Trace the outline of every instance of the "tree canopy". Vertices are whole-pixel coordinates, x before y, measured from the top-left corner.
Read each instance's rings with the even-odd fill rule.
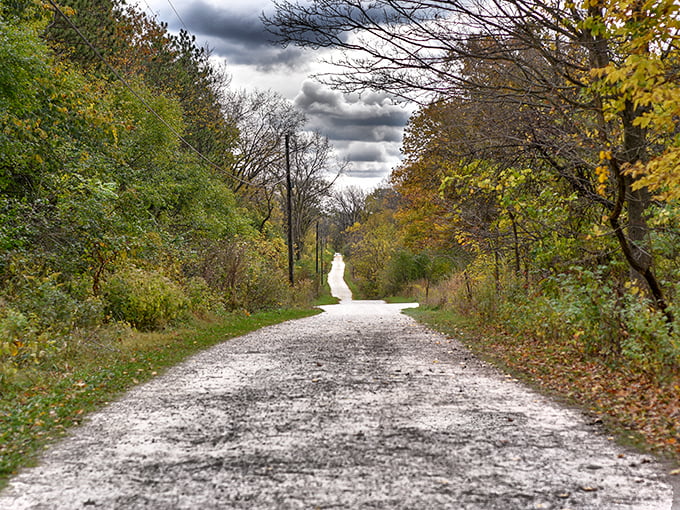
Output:
[[[377,89],[425,102],[455,104],[454,113],[465,127],[463,155],[458,151],[457,160],[489,159],[498,173],[515,167],[532,167],[534,180],[543,175],[543,184],[566,196],[575,191],[578,197],[602,208],[623,258],[648,289],[657,307],[673,320],[662,285],[655,271],[655,263],[650,244],[649,212],[656,206],[651,197],[673,199],[677,192],[676,144],[677,118],[674,113],[677,103],[678,6],[670,1],[631,2],[598,0],[581,3],[534,0],[497,0],[473,3],[455,0],[379,0],[369,3],[358,0],[315,0],[310,3],[278,2],[276,15],[264,20],[283,44],[337,48],[343,53],[335,62],[338,71],[321,78],[345,90]]]
[[[284,99],[266,92],[236,93],[229,90],[229,75],[209,61],[209,52],[186,32],[170,33],[166,25],[119,0],[67,2],[0,2],[0,203],[0,330],[8,333],[0,345],[0,379],[22,364],[37,362],[70,348],[74,330],[121,322],[147,330],[196,314],[275,308],[312,295],[311,275],[300,272],[295,296],[286,279],[281,177],[284,159],[282,135],[296,132],[303,141],[303,115]],[[296,194],[301,197],[295,215],[300,247],[328,187],[324,172],[330,164],[331,149],[328,140],[315,135],[297,156],[295,171],[301,178]]]

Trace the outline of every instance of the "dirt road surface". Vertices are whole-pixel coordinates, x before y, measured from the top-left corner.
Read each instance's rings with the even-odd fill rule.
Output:
[[[347,303],[352,300],[352,292],[344,279],[345,265],[343,258],[341,254],[336,253],[334,257],[331,270],[328,276],[328,282],[331,289],[331,295],[339,299],[341,304]]]
[[[0,497],[0,509],[112,508],[129,509],[326,509],[539,509],[671,510],[673,491],[663,467],[649,457],[619,448],[582,414],[555,404],[475,359],[456,341],[422,327],[399,312],[405,306],[363,301],[349,301],[326,307],[324,314],[267,328],[224,343],[185,362],[95,414],[69,438],[47,451],[41,464],[18,475]]]

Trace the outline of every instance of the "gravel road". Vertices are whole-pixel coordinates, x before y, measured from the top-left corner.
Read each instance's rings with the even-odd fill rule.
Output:
[[[651,458],[618,447],[578,412],[560,406],[475,359],[457,341],[428,330],[399,312],[405,305],[344,299],[342,304],[326,306],[320,315],[269,327],[222,344],[196,356],[92,415],[73,435],[46,452],[41,465],[20,473],[0,496],[0,509],[46,508],[195,509],[226,508],[251,509],[536,509],[671,510],[673,491],[663,467]]]

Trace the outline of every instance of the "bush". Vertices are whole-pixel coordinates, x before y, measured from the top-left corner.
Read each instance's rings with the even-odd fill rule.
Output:
[[[292,289],[288,288],[284,304],[288,307],[293,308],[308,308],[315,299],[316,295],[316,284],[314,280],[309,278],[303,278],[296,280],[294,287]]]
[[[678,306],[673,311],[676,320],[670,328],[665,317],[660,311],[654,309],[643,299],[630,299],[623,312],[625,318],[627,329],[621,343],[622,354],[627,358],[635,362],[641,369],[650,374],[663,377],[668,374],[677,373],[680,368],[680,338],[678,314]]]
[[[12,308],[3,308],[0,313],[0,353],[5,361],[10,359],[16,364],[21,364],[21,362],[34,357],[37,353],[39,348],[37,340],[37,326],[33,317],[30,317]]]
[[[26,314],[0,303],[0,384],[5,384],[12,380],[17,373],[19,368],[34,365],[42,360],[48,353],[56,351],[56,343],[48,332],[41,332],[36,315]]]
[[[613,269],[609,266],[602,266],[592,269],[573,267],[570,272],[551,276],[533,284],[507,271],[501,271],[498,283],[491,271],[480,271],[478,263],[468,266],[469,276],[459,274],[440,284],[431,292],[429,302],[438,306],[450,307],[485,324],[496,324],[511,334],[572,347],[584,357],[598,357],[614,363],[623,363],[633,370],[661,378],[680,369],[680,309],[672,302],[671,307],[676,319],[673,325],[668,324],[663,314],[652,307],[648,298],[630,282],[619,285],[608,273]]]
[[[280,308],[290,292],[285,272],[281,263],[286,246],[270,240],[235,238],[225,240],[210,247],[203,255],[199,270],[202,277],[214,291],[222,295],[226,307],[231,310],[245,309],[251,312],[261,310]]]
[[[85,327],[99,324],[104,316],[101,300],[87,293],[80,291],[74,281],[63,283],[64,277],[61,273],[54,272],[44,275],[31,275],[31,273],[39,273],[39,269],[28,267],[23,267],[23,274],[18,274],[12,278],[6,297],[13,306],[25,314],[29,314],[35,318],[36,325],[40,330],[68,331],[74,327]]]
[[[188,301],[188,308],[192,313],[201,314],[211,311],[217,311],[221,305],[220,299],[215,294],[204,278],[198,276],[194,276],[185,281],[182,286]]]
[[[141,330],[150,330],[158,328],[170,321],[179,318],[188,310],[190,303],[180,286],[161,274],[134,268],[128,268],[115,274],[104,284],[103,295],[106,302],[106,310],[114,319],[127,322]]]

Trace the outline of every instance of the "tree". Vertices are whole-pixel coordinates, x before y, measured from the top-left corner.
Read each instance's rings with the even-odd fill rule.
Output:
[[[339,231],[341,232],[350,227],[361,220],[364,210],[368,193],[358,186],[348,186],[338,191],[334,192],[331,197],[330,207],[334,214]]]
[[[346,230],[357,222],[364,221],[366,214],[366,201],[369,194],[358,186],[348,186],[332,193],[327,204],[327,209],[329,233],[332,246],[334,246],[336,251],[346,253],[345,244]]]
[[[122,15],[122,5],[116,0],[67,0],[58,3],[76,27],[78,31],[54,8],[52,18],[44,33],[45,38],[60,56],[68,59],[86,68],[93,68],[106,74],[110,72],[90,46],[81,36],[81,33],[106,59],[114,56],[125,48],[125,41],[119,38],[117,27]]]
[[[234,184],[237,191],[250,183],[263,184],[279,176],[284,146],[285,135],[294,133],[300,130],[305,121],[304,114],[278,93],[270,91],[256,91],[251,93],[244,91],[234,91],[227,94],[227,117],[239,130],[238,148],[234,156],[233,171],[241,181]]]
[[[69,0],[67,7],[60,11],[53,6],[53,19],[45,31],[45,37],[62,56],[76,62],[86,70],[92,71],[105,78],[115,80],[121,75],[128,80],[142,79],[146,85],[163,95],[178,99],[183,109],[186,128],[183,134],[184,140],[210,161],[213,166],[223,170],[231,164],[231,154],[236,138],[236,130],[225,118],[224,88],[228,85],[229,79],[226,73],[210,63],[210,50],[196,45],[196,38],[184,30],[175,35],[169,33],[166,25],[148,17],[135,6],[126,6],[122,0],[97,0],[94,4],[77,0]]]
[[[650,248],[650,230],[646,218],[652,205],[646,183],[658,182],[649,176],[657,175],[659,188],[673,180],[675,151],[653,144],[646,127],[653,124],[669,133],[678,122],[668,101],[677,87],[673,63],[677,57],[678,11],[671,1],[657,0],[646,3],[620,1],[590,0],[578,6],[571,2],[545,2],[541,0],[499,0],[477,3],[456,0],[378,0],[368,3],[357,0],[315,0],[308,4],[278,2],[276,15],[264,21],[283,44],[293,43],[313,48],[330,47],[343,50],[342,56],[334,61],[340,71],[322,78],[345,91],[371,88],[422,101],[456,98],[473,106],[482,105],[492,116],[484,123],[489,127],[498,113],[512,122],[507,134],[497,132],[486,141],[486,149],[511,148],[548,166],[580,195],[603,209],[627,265],[645,282],[656,306],[672,321],[665,294],[656,275]],[[654,98],[649,85],[662,79],[669,81],[661,98]],[[644,88],[634,80],[641,75],[636,64],[664,61],[664,66],[642,66]],[[657,35],[658,44],[651,42],[649,33]],[[662,114],[650,115],[661,108]]]
[[[366,198],[364,210],[362,214],[363,220],[355,223],[345,230],[345,242],[348,258],[351,262],[352,273],[363,295],[370,297],[381,297],[394,290],[394,286],[390,287],[391,279],[388,273],[393,256],[401,246],[401,238],[398,223],[394,216],[400,201],[399,195],[393,190],[389,188],[379,188],[370,193]]]
[[[238,140],[234,151],[231,171],[235,178],[231,181],[233,189],[258,210],[258,229],[262,231],[272,215],[278,203],[279,189],[285,173],[284,139],[286,135],[300,131],[304,122],[304,115],[280,95],[271,91],[256,91],[251,93],[244,91],[232,91],[226,95],[226,113],[228,122],[238,128]]]
[[[314,223],[322,214],[322,206],[325,199],[330,195],[333,184],[344,168],[343,164],[337,162],[333,156],[333,150],[329,140],[318,133],[311,134],[297,134],[291,141],[292,218],[293,232],[293,240],[297,259],[300,259],[306,234]]]

